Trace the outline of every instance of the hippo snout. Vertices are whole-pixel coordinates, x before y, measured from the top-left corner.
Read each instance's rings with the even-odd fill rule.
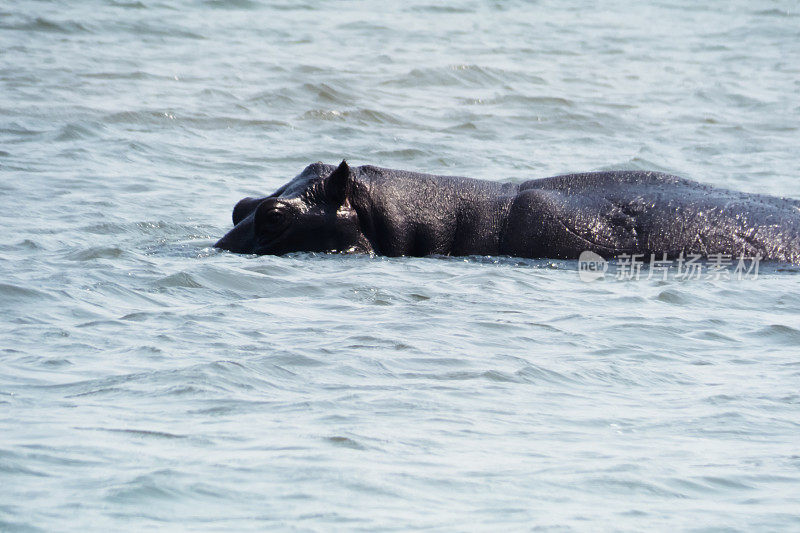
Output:
[[[229,251],[235,253],[250,254],[255,252],[255,244],[253,228],[253,218],[247,214],[243,219],[239,220],[234,227],[225,235],[220,240],[215,243],[214,247]],[[234,221],[237,221],[237,213],[234,209]]]
[[[235,253],[250,254],[255,252],[255,243],[253,217],[251,216],[257,208],[267,197],[256,198],[252,197],[246,197],[239,201],[235,206],[233,210],[232,217],[234,228],[214,244],[215,247]]]

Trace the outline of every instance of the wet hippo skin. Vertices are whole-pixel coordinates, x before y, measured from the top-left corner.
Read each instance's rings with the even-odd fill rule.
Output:
[[[233,210],[234,227],[214,246],[237,253],[278,255],[298,251],[358,253],[372,253],[390,256],[462,255],[503,255],[536,258],[575,259],[587,249],[608,258],[624,254],[710,255],[717,254],[756,256],[766,260],[800,263],[800,201],[714,187],[664,173],[645,171],[615,171],[572,174],[532,180],[517,184],[448,176],[440,176],[368,166],[350,167],[344,161],[338,166],[314,163],[270,196],[242,199]]]

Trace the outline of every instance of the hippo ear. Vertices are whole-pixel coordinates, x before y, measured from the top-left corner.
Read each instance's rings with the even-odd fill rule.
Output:
[[[344,159],[339,166],[324,180],[324,189],[325,195],[330,202],[338,207],[344,203],[350,192],[350,186],[351,182],[350,173],[350,168]]]

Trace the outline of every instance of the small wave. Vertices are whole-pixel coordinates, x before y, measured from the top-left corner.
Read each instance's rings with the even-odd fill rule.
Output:
[[[138,111],[124,111],[112,113],[103,117],[103,122],[111,124],[161,124],[175,119],[175,115],[168,111],[156,110],[140,110]]]
[[[445,131],[454,132],[470,132],[477,131],[479,128],[473,121],[468,121],[446,128]]]
[[[337,446],[342,447],[360,450],[364,450],[367,448],[360,444],[351,438],[339,436],[333,436],[331,437],[327,437],[325,440]]]
[[[133,436],[149,438],[170,439],[185,439],[189,436],[160,431],[137,429],[127,429],[105,428],[80,428],[83,429],[91,429],[99,431],[103,431],[117,433],[128,434]]]
[[[52,299],[53,297],[46,293],[37,289],[22,287],[16,285],[5,283],[0,283],[0,301],[5,303],[12,302],[22,302],[46,299]]]
[[[376,156],[383,158],[388,158],[407,159],[411,161],[415,160],[417,158],[424,158],[433,154],[433,152],[425,150],[412,148],[400,148],[400,149],[376,151]]]
[[[471,105],[496,105],[505,106],[520,105],[524,106],[528,109],[553,108],[563,109],[575,106],[575,101],[565,98],[556,96],[536,95],[508,94],[492,98],[477,98],[463,99],[464,103]]]
[[[102,223],[94,224],[80,228],[83,232],[101,235],[115,235],[124,233],[129,231],[129,226],[125,224],[109,222],[104,222]]]
[[[130,400],[133,397],[163,398],[173,396],[185,396],[196,398],[215,397],[222,392],[228,396],[237,392],[248,394],[258,390],[260,395],[279,387],[278,383],[288,384],[295,373],[267,362],[247,366],[235,361],[221,360],[208,363],[195,364],[184,368],[132,373],[63,384],[46,386],[46,388],[62,391],[67,398],[74,398],[112,395]],[[160,316],[167,317],[169,313],[134,313],[140,321]]]
[[[732,337],[721,333],[715,330],[700,330],[689,335],[689,337],[697,340],[701,340],[720,343],[724,343],[727,345],[734,345],[740,342]]]
[[[179,235],[184,235],[187,231],[192,232],[200,231],[202,233],[211,229],[216,229],[211,226],[193,225],[188,225],[160,220],[155,220],[151,221],[142,221],[133,223],[133,228],[146,234],[153,235],[168,235],[172,236]]]
[[[121,7],[131,9],[145,9],[148,7],[140,1],[134,1],[130,2],[113,0],[110,5],[117,7]]]
[[[524,81],[536,83],[545,83],[542,79],[537,77],[496,68],[467,64],[438,67],[414,68],[404,76],[383,82],[383,85],[406,87],[445,86],[492,87],[501,87],[510,90],[509,83],[515,81]]]
[[[255,119],[246,119],[234,117],[221,116],[219,117],[182,117],[179,119],[181,123],[200,129],[208,129],[212,130],[230,128],[255,128],[262,131],[266,131],[276,129],[290,128],[291,126],[288,122],[277,120],[263,118]]]
[[[377,21],[371,21],[357,20],[355,21],[348,21],[338,25],[337,27],[337,31],[348,32],[358,32],[362,33],[366,32],[371,33],[383,33],[392,31],[391,25]]]
[[[176,472],[163,470],[139,476],[131,481],[108,488],[105,499],[116,504],[127,503],[141,505],[146,501],[153,501],[163,505],[164,502],[176,501],[186,496],[183,492],[173,486],[180,475]]]
[[[300,119],[307,120],[313,119],[320,120],[346,120],[353,121],[362,125],[383,125],[388,124],[397,125],[405,123],[398,117],[388,112],[384,112],[368,109],[361,109],[350,111],[343,111],[319,109],[316,109],[305,112]]]
[[[91,79],[114,80],[162,80],[173,79],[172,76],[154,74],[138,70],[127,72],[107,72],[107,71],[78,74],[81,77]]]
[[[291,366],[308,367],[326,366],[328,362],[299,354],[293,354],[277,355],[269,356],[268,360],[270,363],[293,367]]]
[[[620,477],[603,476],[601,477],[596,477],[585,480],[585,486],[589,490],[605,494],[613,494],[621,496],[629,496],[646,494],[651,497],[656,497],[674,499],[684,499],[684,495],[654,482],[647,481],[636,479]]]
[[[695,496],[699,496],[711,494],[722,494],[732,492],[736,493],[742,491],[751,491],[756,488],[751,485],[737,480],[732,477],[727,478],[716,476],[703,476],[705,477],[674,478],[668,481],[668,484],[684,493],[689,493]]]
[[[306,11],[316,9],[319,5],[315,2],[306,2],[292,1],[284,4],[276,3],[271,6],[271,9],[278,11]]]
[[[788,9],[773,8],[769,9],[758,10],[753,12],[754,15],[762,16],[777,17],[793,17],[797,14],[790,12]]]
[[[128,254],[127,250],[114,246],[94,246],[84,249],[75,251],[68,253],[65,257],[70,260],[77,261],[89,261],[97,259],[113,259],[120,258]]]
[[[127,31],[139,37],[144,36],[149,36],[178,39],[206,40],[205,36],[194,32],[182,29],[178,26],[169,25],[164,23],[163,19],[159,19],[158,22],[148,23],[141,22],[125,23],[121,23],[117,29]]]
[[[349,104],[353,103],[355,96],[343,89],[339,89],[328,83],[306,83],[301,86],[301,90],[314,96],[318,101],[327,102],[333,104]]]
[[[61,21],[57,22],[41,17],[36,17],[35,19],[11,25],[0,25],[0,29],[17,30],[31,32],[63,33],[65,34],[84,33],[90,31],[87,27],[80,23],[72,21]]]
[[[44,246],[32,240],[28,239],[25,239],[15,244],[11,245],[6,245],[0,246],[0,250],[15,251],[34,251],[43,250]]]
[[[523,368],[514,373],[520,379],[528,383],[539,383],[543,382],[552,383],[575,383],[579,382],[574,377],[549,369],[534,365],[528,364]]]
[[[674,169],[664,166],[640,156],[638,155],[626,161],[611,164],[598,167],[594,170],[599,171],[626,170],[632,170],[655,171],[671,174],[677,173]]]
[[[762,339],[767,339],[773,342],[795,346],[800,345],[800,330],[797,329],[790,326],[779,324],[772,324],[756,331],[752,333],[752,336]]]
[[[158,280],[154,285],[158,288],[171,288],[175,287],[198,288],[204,287],[203,285],[195,280],[191,275],[185,272],[180,272],[165,277]]]
[[[526,381],[519,376],[496,370],[487,370],[485,371],[453,371],[441,373],[419,372],[408,372],[400,374],[400,377],[407,379],[420,379],[442,381],[459,381],[486,380],[496,382],[521,383]]]
[[[256,106],[260,106],[269,109],[271,109],[277,106],[293,107],[297,104],[294,98],[283,93],[289,93],[293,90],[287,89],[278,89],[280,90],[261,91],[247,98],[246,102],[249,108]]]
[[[14,136],[35,136],[44,133],[44,130],[36,130],[30,129],[22,125],[17,122],[10,122],[10,123],[0,128],[0,133],[7,134]]]
[[[270,296],[276,296],[293,292],[302,291],[301,284],[285,282],[268,273],[260,273],[235,267],[227,267],[219,265],[202,265],[191,270],[177,273],[156,282],[156,287],[202,287],[224,291],[231,290],[243,295],[248,294],[253,297]]]
[[[48,358],[42,360],[39,364],[42,366],[49,368],[58,368],[72,366],[73,362],[66,358]]]
[[[252,10],[261,7],[260,3],[249,0],[206,0],[202,3],[210,8],[229,10]]]
[[[42,470],[34,469],[24,465],[27,461],[23,455],[9,450],[0,449],[0,472],[13,475],[18,474],[39,477],[50,477],[52,474]],[[0,530],[2,530],[3,521],[0,521]]]
[[[97,137],[104,128],[102,124],[96,123],[69,123],[60,128],[55,138],[56,141],[66,141],[79,140]]]
[[[104,122],[110,124],[123,124],[154,125],[175,124],[194,129],[215,130],[233,128],[256,128],[260,130],[266,129],[290,127],[290,124],[284,121],[260,118],[261,119],[220,116],[177,115],[170,111],[148,109],[146,110],[117,112],[104,116]]]
[[[474,9],[466,7],[448,5],[426,4],[427,5],[413,6],[409,7],[409,11],[415,12],[443,14],[472,13]]]
[[[696,301],[694,296],[689,295],[683,291],[673,288],[669,288],[662,291],[656,296],[655,300],[666,303],[682,306],[688,305]]]

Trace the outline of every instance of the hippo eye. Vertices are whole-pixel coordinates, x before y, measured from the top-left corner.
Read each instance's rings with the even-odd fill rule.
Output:
[[[274,209],[265,214],[263,218],[264,223],[269,226],[274,226],[282,224],[286,220],[287,216],[285,212],[281,210]]]
[[[255,213],[254,222],[256,230],[265,235],[273,235],[280,232],[290,224],[290,220],[292,216],[292,211],[288,206],[271,204],[265,202],[257,208]]]

